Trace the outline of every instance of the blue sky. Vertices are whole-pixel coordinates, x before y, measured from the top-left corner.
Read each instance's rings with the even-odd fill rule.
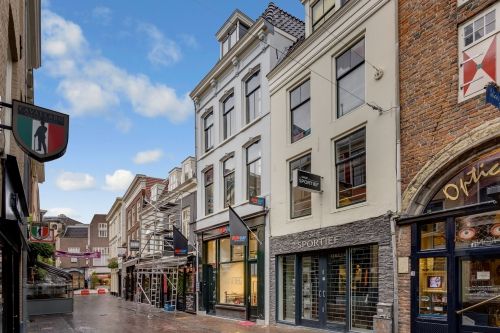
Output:
[[[42,0],[42,66],[35,74],[35,104],[70,114],[69,146],[64,157],[45,164],[46,182],[40,186],[41,207],[48,210],[48,215],[65,214],[87,224],[94,213],[107,213],[116,197],[121,196],[135,174],[139,173],[164,178],[170,169],[179,164],[186,156],[194,154],[194,127],[193,106],[188,94],[218,60],[219,47],[214,34],[237,7],[255,20],[266,7],[269,1],[253,0],[196,0],[92,1]],[[275,4],[303,20],[304,13],[300,0],[277,0]]]

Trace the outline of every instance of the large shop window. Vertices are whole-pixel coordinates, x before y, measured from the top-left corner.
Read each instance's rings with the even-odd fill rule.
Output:
[[[291,123],[291,143],[295,142],[311,133],[310,94],[310,81],[308,80],[290,92]]]
[[[296,259],[295,255],[288,255],[278,257],[278,287],[279,307],[278,318],[280,321],[295,322],[295,263]]]
[[[245,304],[244,295],[244,246],[231,246],[229,237],[219,239],[219,263],[219,304],[226,304],[241,305]]]
[[[247,197],[248,199],[255,196],[259,196],[261,193],[261,176],[262,172],[261,157],[261,143],[262,142],[258,141],[249,146],[246,150],[247,170]]]
[[[311,171],[311,155],[307,153],[307,155],[295,160],[290,162],[289,183],[290,181],[291,218],[296,218],[311,215],[311,192],[305,191],[299,188],[293,186],[293,171],[297,169],[309,172]]]
[[[378,245],[366,245],[357,247],[332,250],[328,253],[317,253],[302,255],[286,255],[278,257],[278,279],[277,283],[278,309],[278,320],[304,325],[323,326],[322,322],[328,327],[336,327],[340,330],[373,330],[373,317],[376,313],[378,300]],[[299,302],[299,314],[295,313],[297,302]],[[297,288],[295,278],[299,279]]]
[[[500,245],[500,211],[491,212],[473,215],[457,218],[455,222],[455,248],[459,249],[476,248]]]
[[[364,103],[365,99],[365,43],[363,39],[336,59],[337,81],[337,98],[338,102],[337,109],[337,117],[339,118],[352,111]]]
[[[337,208],[343,207],[366,201],[366,130],[363,128],[344,138],[339,140],[335,143],[336,157],[337,183]]]
[[[420,250],[429,250],[444,249],[446,246],[446,234],[445,230],[446,222],[435,222],[422,225],[420,229]]]
[[[448,302],[447,297],[447,259],[444,257],[433,257],[429,258],[419,258],[419,281],[418,290],[419,296],[418,313],[420,317],[431,317],[437,319],[446,318]]]

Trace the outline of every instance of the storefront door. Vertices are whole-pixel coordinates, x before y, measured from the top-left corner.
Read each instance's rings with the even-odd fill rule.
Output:
[[[301,281],[302,285],[302,290],[301,317],[303,325],[326,328],[344,330],[346,326],[347,304],[347,285],[346,265],[347,255],[345,249],[332,252],[327,254],[317,255],[308,255],[302,257],[302,277]]]
[[[459,269],[460,273],[459,278],[459,299],[457,315],[457,321],[461,332],[500,332],[500,255],[494,256],[469,257],[459,259]]]

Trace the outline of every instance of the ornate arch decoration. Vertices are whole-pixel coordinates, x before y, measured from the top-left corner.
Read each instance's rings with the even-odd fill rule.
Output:
[[[422,213],[429,202],[437,192],[445,186],[446,182],[468,165],[479,156],[492,151],[496,148],[500,147],[500,118],[496,118],[473,129],[466,134],[458,138],[446,146],[430,160],[423,167],[415,176],[409,184],[403,195],[402,202],[402,213],[409,215],[418,215]]]

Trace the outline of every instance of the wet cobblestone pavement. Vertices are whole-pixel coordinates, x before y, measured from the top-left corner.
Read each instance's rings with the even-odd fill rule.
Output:
[[[200,316],[184,313],[167,313],[159,310],[149,311],[149,306],[137,306],[133,303],[125,301],[109,295],[97,295],[93,296],[75,296],[74,313],[66,315],[31,316],[28,326],[28,333],[64,333],[68,332],[83,333],[137,333],[162,332],[191,333],[205,332],[212,333],[248,333],[252,332],[275,333],[311,333],[319,330],[291,327],[285,325],[271,326],[244,326],[241,322],[209,316]]]

